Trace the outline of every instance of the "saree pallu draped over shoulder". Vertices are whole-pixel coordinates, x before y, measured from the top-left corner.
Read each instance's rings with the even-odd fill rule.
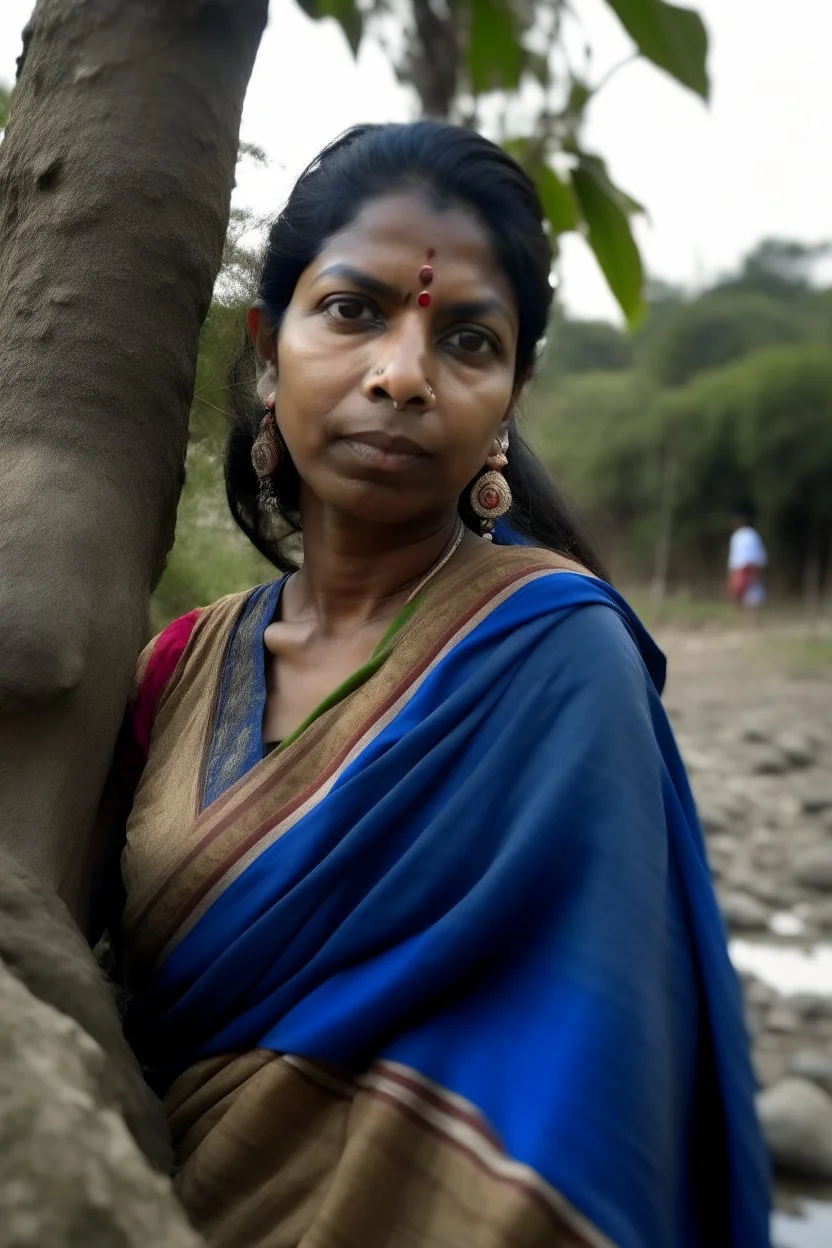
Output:
[[[127,896],[122,943],[135,998],[129,1036],[166,1101],[178,1153],[177,1189],[193,1220],[215,1248],[602,1248],[761,1248],[768,1243],[768,1173],[753,1106],[754,1090],[739,996],[689,788],[660,701],[664,660],[617,593],[599,581],[564,570],[547,551],[495,547],[440,578],[399,622],[371,661],[277,752],[262,753],[263,633],[277,606],[280,582],[222,601],[200,614],[156,711],[147,763],[137,791],[122,865]]]

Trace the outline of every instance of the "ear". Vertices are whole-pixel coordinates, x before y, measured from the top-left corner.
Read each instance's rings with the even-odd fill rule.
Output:
[[[497,437],[501,438],[505,435],[509,433],[515,419],[516,413],[513,399],[512,402],[501,421],[497,431]]]
[[[247,317],[247,325],[249,336],[255,349],[258,394],[264,402],[274,394],[277,383],[277,333],[266,311],[260,305],[254,305],[249,310]]]
[[[513,414],[514,409],[518,403],[531,377],[531,369],[528,369],[517,377],[512,394],[511,405],[509,411],[509,415]]]

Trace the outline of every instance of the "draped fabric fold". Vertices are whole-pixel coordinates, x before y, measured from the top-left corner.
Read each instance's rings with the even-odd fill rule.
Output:
[[[279,582],[201,612],[156,712],[150,755],[136,795],[123,864],[127,901],[122,938],[137,1000],[130,1020],[130,1039],[166,1098],[178,1145],[180,1195],[211,1244],[250,1248],[598,1245],[646,1248],[768,1244],[767,1166],[754,1114],[753,1083],[738,991],[687,781],[660,702],[664,660],[620,597],[601,581],[564,571],[545,551],[522,547],[493,550],[437,581],[373,657],[282,750],[263,756],[263,632],[278,602]]]

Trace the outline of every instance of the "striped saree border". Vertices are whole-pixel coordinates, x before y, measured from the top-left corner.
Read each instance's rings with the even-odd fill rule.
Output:
[[[440,581],[395,638],[387,661],[367,682],[316,720],[286,750],[269,755],[197,817],[181,848],[139,910],[125,919],[127,942],[145,965],[157,965],[171,952],[250,863],[324,800],[342,774],[391,722],[443,658],[496,608],[526,584],[554,572],[574,570],[565,560],[535,548],[506,547],[491,550]],[[216,683],[219,670],[216,659],[199,667],[195,679],[207,669]],[[214,653],[221,648],[214,638]]]
[[[291,1054],[270,1054],[260,1049],[248,1054],[204,1061],[184,1074],[168,1095],[168,1109],[179,1132],[179,1164],[196,1166],[194,1173],[204,1177],[199,1149],[212,1131],[222,1136],[224,1111],[234,1116],[237,1098],[245,1095],[248,1080],[267,1075],[267,1085],[258,1084],[257,1114],[267,1111],[268,1097],[283,1086],[279,1070],[289,1068],[297,1078],[335,1105],[345,1105],[343,1151],[334,1160],[328,1190],[342,1187],[327,1218],[319,1207],[320,1222],[309,1228],[309,1243],[332,1245],[332,1225],[337,1224],[344,1233],[344,1243],[354,1244],[361,1228],[350,1224],[350,1202],[343,1199],[357,1183],[367,1183],[367,1200],[379,1175],[373,1177],[372,1160],[379,1150],[389,1155],[388,1142],[396,1142],[395,1170],[404,1178],[402,1190],[407,1191],[410,1174],[422,1191],[427,1174],[428,1186],[441,1204],[442,1184],[435,1186],[429,1178],[461,1165],[481,1184],[486,1206],[509,1227],[518,1216],[508,1243],[553,1244],[560,1248],[614,1248],[613,1242],[532,1166],[512,1158],[476,1105],[404,1064],[378,1058],[363,1074],[355,1074]],[[256,1149],[259,1126],[250,1116],[237,1117],[227,1139],[236,1153],[241,1137]],[[459,1244],[460,1214],[456,1210],[447,1227],[449,1243]],[[287,1119],[288,1129],[307,1130],[295,1117]],[[268,1154],[262,1155],[262,1170],[268,1172]],[[523,1210],[535,1211],[530,1222]],[[320,1124],[320,1107],[314,1118]]]
[[[413,1068],[382,1060],[375,1063],[357,1082],[361,1090],[396,1107],[400,1112],[416,1120],[421,1127],[465,1155],[492,1179],[515,1189],[529,1198],[549,1217],[560,1236],[567,1235],[573,1248],[615,1248],[614,1244],[533,1168],[509,1157],[474,1104],[428,1079]]]

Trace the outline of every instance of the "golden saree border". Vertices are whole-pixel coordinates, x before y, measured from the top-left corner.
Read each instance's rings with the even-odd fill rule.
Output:
[[[205,759],[228,638],[246,596],[224,602],[221,610],[208,609],[198,624],[189,663],[183,667],[177,687],[167,696],[159,717],[158,747],[174,756],[178,763],[149,776],[136,798],[142,807],[154,806],[158,822],[168,831],[153,838],[157,852],[142,854],[142,880],[125,880],[128,899],[123,924],[128,967],[153,968],[176,946],[246,867],[325,798],[344,771],[393,720],[442,659],[498,606],[525,585],[550,573],[582,569],[555,554],[531,547],[484,547],[475,557],[438,579],[423,602],[395,637],[387,661],[362,685],[314,721],[283,751],[269,755],[199,814],[198,759]],[[176,808],[177,826],[158,811],[168,801]],[[158,741],[155,728],[151,760]],[[171,739],[180,730],[184,738]]]
[[[533,1169],[510,1158],[475,1106],[404,1065],[380,1060],[357,1079],[301,1058],[255,1051],[239,1057],[202,1062],[176,1080],[166,1099],[177,1149],[178,1171],[174,1186],[190,1217],[212,1248],[415,1248],[439,1243],[449,1248],[612,1248],[612,1242]]]

